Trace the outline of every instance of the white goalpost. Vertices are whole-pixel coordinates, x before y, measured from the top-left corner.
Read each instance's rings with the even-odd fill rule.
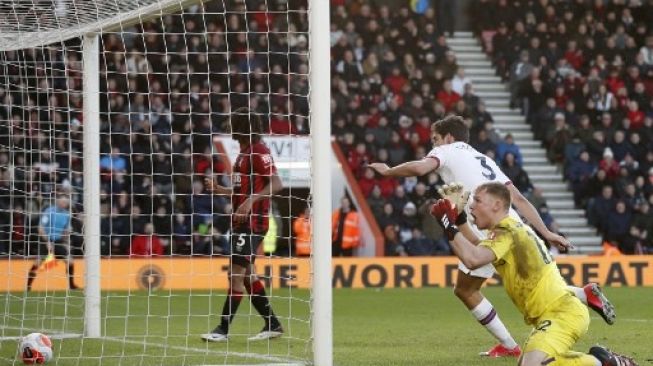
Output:
[[[0,5],[5,18],[0,27],[0,255],[0,363],[22,364],[16,345],[22,336],[36,331],[53,338],[54,365],[333,365],[333,348],[330,225],[313,224],[331,222],[331,169],[324,169],[331,161],[329,1],[317,0],[13,0]],[[213,195],[206,191],[205,177],[230,187],[240,147],[230,136],[229,117],[237,107],[247,107],[263,125],[263,142],[267,145],[284,189],[264,199],[270,206],[252,207],[251,226],[264,229],[253,267],[262,281],[248,286],[237,312],[233,313],[228,341],[207,344],[199,338],[221,321],[229,303],[232,220],[235,210],[229,197]],[[284,329],[280,339],[250,340],[267,321],[253,299],[264,295]],[[310,254],[299,248],[298,233],[305,208],[310,212]],[[250,177],[266,182],[269,176],[258,173],[250,161]]]

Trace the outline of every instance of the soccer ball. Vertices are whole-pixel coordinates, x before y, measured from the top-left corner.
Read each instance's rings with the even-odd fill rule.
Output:
[[[22,338],[20,345],[20,356],[24,364],[42,364],[48,362],[53,358],[52,343],[49,337],[41,333],[32,333]]]

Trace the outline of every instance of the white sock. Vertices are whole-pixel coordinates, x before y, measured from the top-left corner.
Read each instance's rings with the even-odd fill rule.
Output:
[[[580,301],[586,305],[587,305],[587,297],[584,288],[572,286],[567,286],[568,290],[572,292]]]
[[[484,298],[479,305],[478,305],[473,309],[471,311],[475,318],[505,347],[509,349],[513,349],[518,346],[507,329],[500,319],[492,305],[488,300]]]

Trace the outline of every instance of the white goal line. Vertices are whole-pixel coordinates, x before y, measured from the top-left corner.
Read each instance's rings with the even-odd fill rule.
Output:
[[[100,339],[109,341],[163,348],[184,351],[190,351],[200,353],[205,353],[222,356],[233,356],[241,358],[248,358],[271,362],[272,363],[249,365],[252,366],[303,366],[307,364],[298,361],[289,363],[288,359],[274,356],[270,356],[253,353],[234,352],[220,351],[207,348],[176,346],[162,343],[148,342],[137,340],[129,340],[124,338],[114,337],[102,337],[94,339]],[[73,333],[64,333],[49,329],[42,329],[39,331],[47,334],[51,339],[83,338],[83,334]],[[2,336],[0,341],[20,340],[22,336]],[[9,326],[2,326],[0,330],[24,330],[25,328]],[[213,365],[200,365],[203,366],[215,366]],[[231,366],[222,364],[221,366]],[[238,365],[241,366],[249,366],[247,365]]]
[[[43,330],[40,332],[44,332],[52,339],[63,339],[80,338],[84,336],[79,333],[71,333],[61,332],[53,330]],[[21,336],[0,336],[0,341],[19,340],[23,337]],[[23,327],[5,326],[0,326],[0,331],[7,330],[27,330]],[[38,330],[34,330],[35,332]]]

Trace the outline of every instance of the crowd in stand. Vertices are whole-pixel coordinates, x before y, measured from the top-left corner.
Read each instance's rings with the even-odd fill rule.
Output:
[[[473,82],[457,64],[455,55],[447,45],[444,32],[449,30],[440,26],[435,5],[414,11],[404,4],[374,6],[366,2],[332,2],[331,36],[332,50],[332,132],[347,158],[350,170],[354,173],[386,240],[386,255],[427,255],[450,254],[449,246],[438,225],[428,213],[428,208],[436,194],[436,187],[443,182],[435,172],[419,178],[394,179],[376,176],[366,165],[371,162],[382,162],[393,166],[409,160],[420,159],[431,149],[430,124],[451,112],[462,116],[473,133],[472,145],[497,160],[507,174],[524,193],[533,189],[528,176],[522,168],[522,155],[510,135],[504,136],[493,127],[493,119],[478,96],[474,94]]]
[[[102,254],[134,255],[132,241],[142,236],[158,236],[157,254],[216,254],[229,250],[224,235],[229,227],[230,204],[224,198],[208,195],[202,183],[203,176],[216,173],[227,180],[225,162],[211,154],[212,134],[224,132],[228,110],[246,105],[260,113],[271,134],[308,134],[307,18],[305,1],[259,1],[247,1],[247,6],[228,1],[226,16],[221,1],[208,3],[181,16],[167,16],[128,33],[103,35],[101,75]],[[499,74],[510,83],[513,106],[522,108],[537,138],[543,141],[551,161],[563,167],[578,206],[587,209],[591,224],[625,253],[651,250],[653,235],[653,103],[653,25],[651,1],[501,1],[478,0],[470,7],[473,24],[495,62]],[[483,102],[474,92],[474,81],[467,77],[447,43],[441,17],[433,6],[414,10],[404,3],[332,0],[331,28],[332,64],[332,130],[386,239],[386,255],[434,255],[451,253],[438,225],[427,211],[441,178],[436,174],[398,180],[376,176],[366,165],[372,161],[393,165],[425,156],[430,148],[430,123],[450,113],[461,114],[470,128],[474,148],[496,159],[508,177],[528,196],[552,230],[556,229],[540,190],[532,185],[522,166],[522,155],[511,135],[498,132]],[[4,166],[0,183],[1,233],[15,243],[34,241],[36,214],[52,200],[54,191],[71,193],[74,213],[82,213],[81,57],[73,40],[65,54],[58,50],[4,53],[12,68],[7,89],[1,89],[0,165]],[[43,80],[20,78],[22,65],[47,65]],[[265,12],[266,6],[276,10],[295,9],[287,14]],[[20,245],[0,250],[26,252]],[[81,215],[74,215],[78,234]],[[72,239],[81,247],[81,237]]]
[[[649,253],[653,252],[653,166],[653,2],[634,0],[562,1],[548,0],[526,1],[478,0],[470,7],[475,31],[483,39],[486,50],[491,56],[500,76],[510,84],[512,106],[521,108],[536,137],[547,149],[550,161],[560,166],[573,193],[576,207],[585,209],[590,223],[595,226],[607,245],[616,246],[622,253]]]
[[[100,54],[101,134],[102,255],[219,254],[229,250],[224,233],[229,229],[231,208],[227,198],[209,195],[202,182],[205,176],[214,174],[225,180],[229,179],[224,161],[212,154],[213,134],[229,132],[226,123],[229,111],[242,106],[250,107],[260,115],[271,134],[308,134],[308,60],[307,56],[308,22],[306,1],[254,0],[244,3],[236,0],[211,2],[188,9],[183,15],[168,15],[119,34],[103,34]],[[3,53],[3,64],[7,65],[2,75],[0,119],[0,253],[35,254],[38,241],[38,213],[53,202],[56,194],[70,195],[72,199],[73,225],[71,243],[76,254],[81,254],[82,174],[82,70],[79,40],[66,41],[65,54],[60,46]]]

